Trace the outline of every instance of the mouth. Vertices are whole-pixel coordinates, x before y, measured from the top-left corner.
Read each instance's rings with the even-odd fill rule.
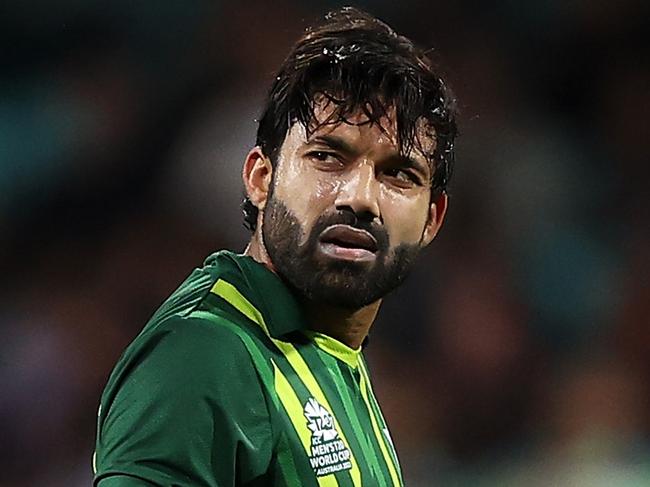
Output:
[[[346,225],[338,224],[329,227],[319,236],[319,247],[323,254],[334,259],[363,262],[375,260],[378,249],[378,245],[376,240],[369,232]]]

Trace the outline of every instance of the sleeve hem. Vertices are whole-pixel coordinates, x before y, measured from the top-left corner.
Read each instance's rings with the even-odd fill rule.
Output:
[[[139,487],[158,486],[162,485],[137,475],[121,472],[117,472],[113,473],[107,473],[96,477],[93,484],[94,487]]]

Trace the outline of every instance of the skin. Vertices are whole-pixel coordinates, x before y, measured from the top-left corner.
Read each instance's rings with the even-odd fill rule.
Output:
[[[360,114],[350,118],[347,123],[324,126],[306,138],[304,127],[295,123],[290,129],[280,149],[276,168],[274,198],[279,198],[300,224],[304,242],[317,219],[325,213],[345,208],[373,219],[386,230],[391,250],[401,244],[411,244],[424,248],[435,238],[444,220],[448,199],[445,192],[432,198],[430,183],[431,170],[423,154],[416,150],[411,151],[407,159],[400,157],[393,115],[389,112],[388,116],[381,120],[381,126],[364,123],[364,116]],[[310,329],[326,334],[354,349],[359,348],[367,335],[380,307],[381,299],[354,310],[303,299],[301,303]],[[243,169],[243,179],[248,197],[259,210],[257,226],[245,253],[275,272],[275,268],[265,246],[261,230],[274,172],[271,162],[258,146],[247,154]],[[327,106],[317,106],[315,112],[317,119],[322,120],[330,113]],[[436,143],[422,132],[420,139],[431,146]]]

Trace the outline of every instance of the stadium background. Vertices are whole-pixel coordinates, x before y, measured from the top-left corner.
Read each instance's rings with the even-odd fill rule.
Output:
[[[392,429],[409,486],[650,486],[650,296],[649,169],[650,68],[646,37],[649,20],[647,2],[620,1],[390,2],[358,2],[405,34],[430,47],[460,100],[462,132],[447,224],[406,286],[387,300],[367,350],[377,390]],[[0,5],[0,375],[0,486],[89,486],[97,401],[113,363],[164,297],[210,252],[222,248],[242,249],[247,237],[238,208],[242,193],[238,171],[252,139],[263,93],[288,47],[308,23],[336,4],[324,1],[162,2],[13,1]]]

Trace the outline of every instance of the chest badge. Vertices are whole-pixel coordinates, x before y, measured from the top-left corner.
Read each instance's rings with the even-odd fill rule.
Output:
[[[310,464],[315,473],[319,477],[345,470],[351,469],[352,465],[350,459],[351,455],[349,450],[341,439],[334,423],[334,419],[330,412],[312,397],[304,404],[304,415],[307,421],[307,426],[311,432],[311,455],[309,456]]]

